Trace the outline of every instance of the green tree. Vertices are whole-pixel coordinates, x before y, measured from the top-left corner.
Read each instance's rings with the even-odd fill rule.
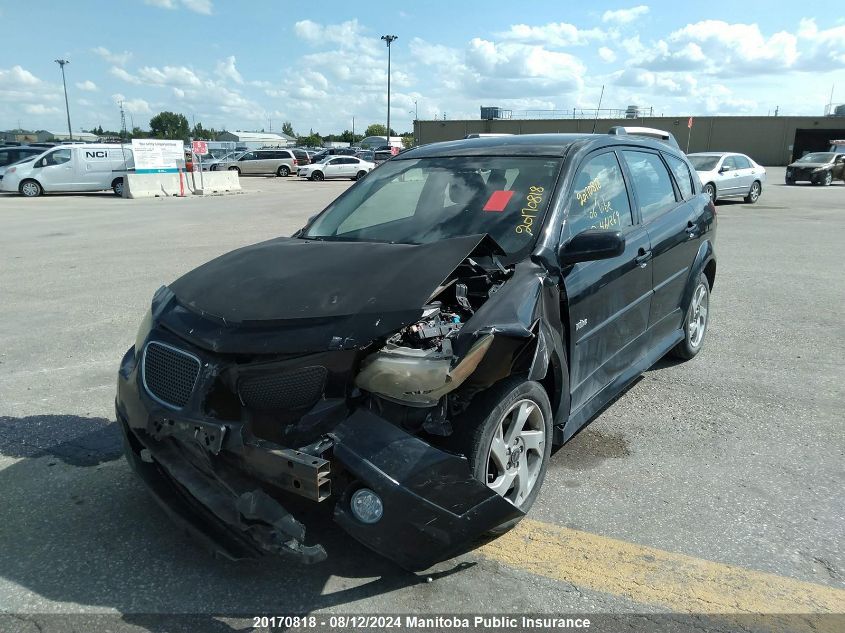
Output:
[[[379,123],[375,123],[368,126],[365,131],[365,136],[386,136],[386,126]]]
[[[188,121],[184,115],[166,111],[164,111],[153,117],[150,121],[150,128],[151,132],[155,138],[172,139],[177,139],[186,140],[190,135],[190,129]]]
[[[217,133],[214,129],[207,129],[203,127],[201,123],[197,123],[194,127],[191,132],[191,136],[196,140],[215,140]]]
[[[297,136],[297,144],[301,146],[310,147],[320,147],[323,141],[322,137],[317,133],[312,133],[307,136]]]
[[[282,133],[288,136],[293,137],[297,137],[292,126],[291,122],[285,121],[282,126]]]
[[[401,136],[403,148],[407,149],[413,146],[415,141],[413,133],[406,133]]]

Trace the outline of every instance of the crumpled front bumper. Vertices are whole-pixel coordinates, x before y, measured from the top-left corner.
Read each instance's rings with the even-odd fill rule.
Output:
[[[334,520],[353,537],[380,554],[411,570],[424,569],[467,548],[479,535],[523,513],[472,477],[467,459],[439,449],[406,432],[369,411],[360,408],[336,425],[326,438],[332,443],[327,454],[333,478],[343,472],[347,485],[335,494]],[[155,438],[155,425],[178,414],[159,405],[146,395],[138,380],[133,348],[124,357],[119,373],[116,406],[117,418],[124,434],[127,459],[171,517],[205,547],[228,558],[237,559],[276,554],[313,564],[327,557],[322,545],[306,545],[305,527],[285,506],[297,505],[274,485],[272,472],[238,468],[236,458],[243,459],[245,449],[255,455],[256,447],[249,442],[229,442],[216,453],[189,434]],[[353,517],[348,503],[352,493],[363,486],[379,494],[385,507],[382,519],[368,525]]]

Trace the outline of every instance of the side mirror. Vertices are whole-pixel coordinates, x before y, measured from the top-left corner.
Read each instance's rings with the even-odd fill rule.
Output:
[[[719,173],[723,173],[731,170],[731,167],[724,165],[719,169]]]
[[[581,262],[608,259],[622,255],[625,249],[625,238],[621,232],[596,229],[588,229],[576,235],[558,250],[558,258],[561,265],[567,265]]]

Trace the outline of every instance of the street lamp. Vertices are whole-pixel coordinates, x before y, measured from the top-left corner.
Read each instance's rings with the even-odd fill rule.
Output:
[[[55,62],[60,66],[63,80],[64,94],[66,106],[67,120],[69,136],[69,140],[73,140],[71,124],[69,112],[69,108],[66,84],[64,65],[71,63],[67,60],[63,59],[56,59]]]
[[[414,123],[414,130],[415,134],[414,143],[419,144],[417,133],[417,126],[419,125],[418,112],[418,107],[417,100],[414,100],[415,109],[408,112],[414,114],[415,118]]]
[[[381,35],[381,40],[385,41],[388,49],[388,71],[387,76],[388,80],[387,99],[387,129],[386,131],[387,145],[390,146],[390,101],[391,94],[390,90],[391,80],[391,56],[390,51],[391,43],[399,37],[395,35]]]

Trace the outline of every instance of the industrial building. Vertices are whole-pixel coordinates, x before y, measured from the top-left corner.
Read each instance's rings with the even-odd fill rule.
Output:
[[[224,131],[217,135],[217,141],[223,141],[234,142],[240,147],[246,147],[250,149],[256,149],[262,147],[283,147],[295,145],[296,139],[282,133],[260,132],[243,132],[239,131],[233,132]]]
[[[674,134],[681,148],[690,152],[725,151],[744,153],[762,165],[783,166],[810,151],[824,151],[829,149],[831,140],[845,138],[845,116],[693,116],[692,127],[688,128],[689,117],[648,116],[633,118],[623,115],[617,118],[545,118],[539,119],[491,118],[472,120],[429,120],[415,121],[415,136],[421,144],[465,138],[469,134],[496,133],[524,134],[545,133],[573,133],[606,132],[613,126],[643,126],[668,130]],[[488,116],[495,115],[498,108],[484,108]]]

